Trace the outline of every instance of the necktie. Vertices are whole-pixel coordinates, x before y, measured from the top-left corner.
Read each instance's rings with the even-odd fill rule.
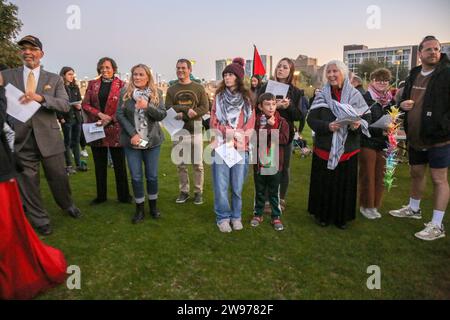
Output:
[[[33,72],[31,71],[28,76],[26,86],[26,91],[29,92],[35,93],[36,87],[36,82],[35,77]]]
[[[27,94],[29,92],[35,93],[36,87],[36,83],[34,74],[32,71],[28,74],[26,86],[26,90]],[[26,123],[29,128],[31,128],[33,127],[32,122],[32,118],[30,118]]]

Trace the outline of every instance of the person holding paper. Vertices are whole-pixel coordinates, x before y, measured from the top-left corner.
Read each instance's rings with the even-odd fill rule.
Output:
[[[290,177],[290,163],[293,147],[292,143],[295,133],[295,121],[301,121],[304,117],[301,111],[302,91],[294,85],[294,80],[295,64],[290,58],[284,58],[279,61],[275,70],[275,81],[288,85],[289,87],[286,97],[277,97],[277,109],[280,114],[289,124],[289,141],[285,149],[284,158],[284,164],[281,176],[280,199],[281,206],[283,210],[286,208],[286,199]],[[261,88],[260,93],[266,92],[267,84]]]
[[[234,151],[237,150],[243,159],[239,163],[235,164],[230,168],[216,152],[213,156],[212,170],[214,194],[214,210],[216,214],[216,222],[221,232],[230,232],[234,230],[242,230],[242,192],[248,168],[249,152],[249,139],[248,134],[254,134],[255,118],[255,112],[251,102],[251,96],[249,90],[245,88],[243,81],[244,75],[244,58],[235,58],[232,63],[225,68],[222,74],[224,79],[218,87],[211,112],[210,126],[220,135],[214,139],[214,146],[221,146],[225,144]],[[228,197],[228,191],[231,186],[231,207]]]
[[[131,80],[127,87],[122,89],[120,102],[116,112],[117,119],[122,126],[121,139],[121,143],[124,147],[129,169],[132,177],[132,185],[134,193],[136,205],[136,212],[132,220],[134,224],[144,221],[144,208],[145,196],[143,184],[143,178],[142,163],[144,163],[147,186],[147,192],[150,210],[150,215],[154,218],[160,218],[160,213],[157,207],[158,191],[158,169],[160,150],[162,144],[164,140],[164,135],[159,124],[166,116],[166,111],[161,93],[158,89],[148,66],[142,64],[138,64],[131,69]]]
[[[276,108],[276,100],[274,95],[269,93],[260,94],[257,106],[261,112],[256,119],[257,148],[257,164],[253,164],[254,172],[255,195],[254,208],[254,216],[251,222],[251,226],[256,227],[260,225],[263,221],[263,213],[267,194],[268,195],[271,207],[271,223],[276,231],[283,231],[284,227],[280,217],[282,213],[280,205],[280,178],[283,165],[285,147],[289,140],[289,126],[286,120],[280,116]],[[267,140],[262,139],[264,134],[267,136]]]
[[[386,129],[369,127],[370,137],[363,135],[361,139],[361,152],[359,158],[359,201],[361,214],[368,219],[382,218],[378,210],[381,206],[382,199],[384,188],[384,177],[386,160],[384,151],[387,147],[388,140],[386,134]],[[389,84],[392,77],[391,72],[385,68],[378,68],[370,74],[370,83],[367,91],[363,96],[366,102],[370,107],[371,111],[372,123],[376,122],[390,111],[395,102],[389,88]]]
[[[62,126],[64,137],[65,150],[66,170],[68,174],[73,174],[79,171],[86,171],[86,168],[81,167],[80,152],[80,142],[82,118],[81,111],[82,110],[81,101],[82,100],[80,90],[76,82],[74,69],[70,67],[63,67],[60,72],[61,77],[63,78],[66,91],[69,97],[70,109],[68,113],[61,113],[58,117]],[[72,152],[75,161],[76,171],[72,166]]]
[[[40,62],[44,55],[42,43],[37,37],[29,35],[19,40],[20,53],[24,66],[16,69],[6,70],[2,72],[5,81],[25,93],[19,100],[26,109],[28,104],[33,101],[42,105],[26,124],[12,117],[10,123],[16,134],[15,151],[25,170],[18,177],[21,194],[25,208],[32,223],[42,235],[48,235],[52,233],[49,216],[43,206],[40,190],[40,165],[42,164],[50,189],[58,206],[75,219],[81,216],[81,212],[73,203],[70,187],[64,164],[64,146],[56,116],[56,112],[68,112],[70,108],[63,81],[59,75],[47,72],[41,68]]]
[[[82,103],[82,107],[88,116],[88,123],[96,123],[104,128],[105,138],[94,141],[90,143],[94,160],[97,191],[97,197],[91,201],[91,205],[95,205],[103,203],[107,201],[107,178],[108,150],[111,155],[115,173],[116,191],[119,203],[130,203],[132,198],[129,192],[125,156],[123,148],[119,140],[121,129],[120,125],[116,118],[116,112],[120,97],[120,92],[124,84],[115,74],[117,71],[117,64],[112,58],[104,57],[99,60],[97,64],[97,71],[100,77],[98,79],[90,81]]]
[[[202,116],[206,114],[209,110],[209,104],[207,95],[203,86],[191,80],[192,66],[191,61],[184,59],[179,59],[176,65],[176,69],[178,81],[167,90],[165,105],[167,110],[173,108],[177,114],[177,120],[184,120],[184,127],[175,137],[176,141],[173,141],[173,150],[181,146],[183,151],[190,152],[190,162],[193,166],[194,174],[194,204],[199,205],[203,203],[204,170],[203,163],[203,146],[202,123]],[[188,167],[188,163],[183,162],[177,166],[179,181],[179,185],[180,193],[175,202],[181,204],[186,202],[190,197],[190,187]]]
[[[347,229],[347,222],[355,219],[357,192],[358,154],[360,150],[360,134],[370,135],[367,127],[370,122],[370,110],[360,93],[353,87],[348,79],[348,68],[343,62],[334,60],[325,65],[324,76],[324,82],[328,82],[323,89],[317,94],[309,113],[307,121],[311,129],[315,131],[314,150],[311,171],[310,187],[308,209],[309,213],[315,217],[317,222],[322,226],[333,224],[342,229]],[[338,123],[340,119],[356,118],[361,119],[344,126]]]

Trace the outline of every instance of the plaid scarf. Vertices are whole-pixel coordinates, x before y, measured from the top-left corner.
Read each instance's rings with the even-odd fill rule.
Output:
[[[244,111],[244,123],[246,123],[252,114],[252,109],[250,103],[244,99],[242,94],[238,92],[238,93],[233,94],[227,87],[224,92],[219,94],[216,99],[216,115],[218,120],[221,125],[228,125],[235,129],[236,129],[238,124],[240,115],[242,110]]]

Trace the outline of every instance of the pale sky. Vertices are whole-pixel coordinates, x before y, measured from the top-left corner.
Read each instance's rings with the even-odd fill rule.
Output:
[[[109,56],[116,60],[122,73],[128,72],[137,63],[146,63],[156,72],[162,74],[162,79],[170,80],[175,78],[175,64],[178,58],[186,58],[196,60],[194,71],[195,76],[209,80],[215,78],[215,60],[239,56],[251,60],[255,43],[260,53],[273,55],[275,63],[284,56],[295,58],[301,53],[318,59],[320,65],[332,59],[343,59],[343,46],[347,44],[365,44],[370,48],[417,44],[425,35],[434,35],[443,42],[450,42],[450,0],[350,0],[342,1],[322,0],[318,1],[274,0],[167,0],[163,1],[113,0],[38,0],[9,0],[19,6],[19,17],[23,24],[19,37],[29,34],[39,37],[43,43],[45,55],[43,63],[48,71],[58,72],[62,66],[68,65],[75,69],[79,78],[96,76],[96,63],[100,57]],[[66,26],[70,15],[66,11],[71,4],[80,7],[80,29],[71,30]],[[367,11],[369,6],[380,7],[380,29],[367,28],[367,22],[371,16]]]

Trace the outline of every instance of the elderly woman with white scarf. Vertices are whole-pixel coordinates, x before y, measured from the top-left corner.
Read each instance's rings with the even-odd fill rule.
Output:
[[[342,229],[347,229],[347,223],[355,218],[357,193],[358,154],[360,150],[360,139],[361,133],[370,137],[368,129],[371,118],[370,110],[360,92],[353,88],[348,79],[348,69],[342,61],[330,61],[326,66],[324,73],[324,79],[327,83],[321,91],[316,96],[308,114],[307,123],[315,133],[314,146],[314,153],[312,163],[308,209],[309,213],[315,217],[317,222],[322,226],[333,224]]]

